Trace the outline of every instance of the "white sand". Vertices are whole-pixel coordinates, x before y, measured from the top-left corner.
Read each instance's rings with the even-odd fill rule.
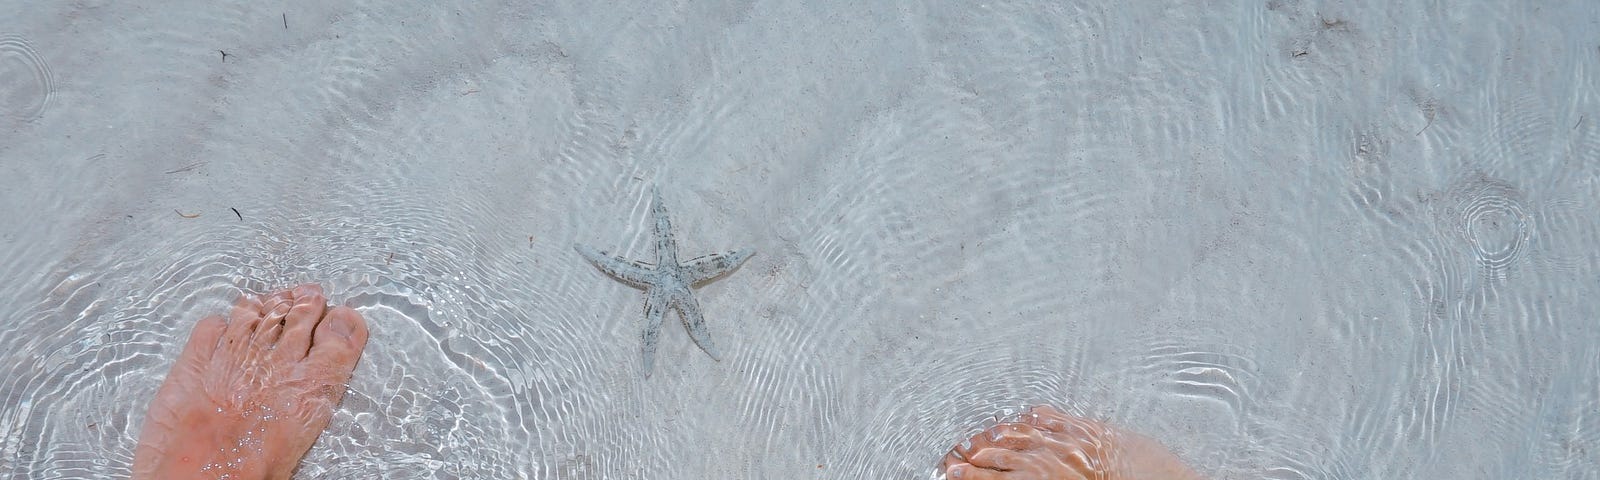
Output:
[[[333,426],[302,465],[302,478],[926,478],[943,450],[993,416],[1043,401],[1152,434],[1216,478],[1588,478],[1600,469],[1600,314],[1596,215],[1600,190],[1600,10],[1591,2],[1202,2],[788,3],[690,2],[674,6],[558,4],[104,2],[92,1],[0,4],[0,351],[0,478],[101,477],[125,473],[147,402],[197,316],[222,309],[233,293],[315,280],[368,315],[376,332]],[[651,378],[639,366],[640,294],[597,273],[569,248],[574,241],[649,259],[648,189],[655,184],[667,199],[685,257],[745,246],[761,251],[743,269],[698,291],[724,361],[704,356],[669,316]]]

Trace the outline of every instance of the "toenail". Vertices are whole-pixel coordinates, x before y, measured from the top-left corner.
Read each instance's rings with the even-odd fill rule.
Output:
[[[309,284],[303,285],[294,288],[292,292],[295,298],[307,297],[318,293],[316,286]]]
[[[354,322],[346,320],[347,321],[334,321],[330,328],[333,333],[350,339],[355,334]]]
[[[269,315],[269,317],[285,317],[289,311],[291,307],[286,304],[280,304],[275,306]]]

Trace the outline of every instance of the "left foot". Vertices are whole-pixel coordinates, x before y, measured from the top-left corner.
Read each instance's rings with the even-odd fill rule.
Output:
[[[320,286],[304,285],[257,298],[246,296],[236,304],[228,321],[214,315],[201,320],[150,406],[135,454],[133,479],[227,478],[232,479],[287,479],[330,420],[369,336],[363,318],[349,307],[327,308]]]

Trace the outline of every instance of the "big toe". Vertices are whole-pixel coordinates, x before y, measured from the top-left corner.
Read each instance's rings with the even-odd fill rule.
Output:
[[[368,339],[367,325],[361,315],[351,308],[341,306],[328,311],[316,328],[307,357],[307,361],[323,365],[342,379],[347,379],[349,374],[353,370]]]

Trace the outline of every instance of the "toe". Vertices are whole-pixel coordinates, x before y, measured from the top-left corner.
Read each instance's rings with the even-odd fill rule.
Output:
[[[305,357],[311,345],[314,331],[318,322],[322,319],[326,310],[326,300],[319,285],[310,284],[297,287],[293,290],[294,304],[288,312],[283,331],[273,353],[287,360],[298,360]]]
[[[264,349],[272,347],[277,341],[284,329],[285,320],[292,306],[283,300],[275,299],[270,299],[263,309],[264,314],[257,326],[251,340],[257,346]]]
[[[353,309],[341,306],[331,309],[322,319],[315,329],[306,361],[318,364],[341,383],[347,380],[350,373],[354,368],[367,341],[368,332],[364,319]]]
[[[1070,480],[1082,480],[1086,478],[1081,471],[1073,471],[1047,451],[1038,450],[1022,452],[996,448],[992,448],[981,451],[974,455],[970,462],[972,466],[1005,473],[1001,478]]]
[[[1033,409],[1023,416],[1022,421],[1044,432],[1064,434],[1080,437],[1088,437],[1105,436],[1110,431],[1110,427],[1103,423],[1094,420],[1065,413],[1048,406],[1040,406]]]
[[[1024,450],[1033,448],[1043,441],[1043,436],[1039,430],[1027,424],[1015,423],[1008,423],[997,426],[990,431],[990,441],[997,446],[1013,450]]]
[[[970,456],[975,454],[979,451],[974,445],[971,438],[955,446],[946,454],[942,460],[943,467],[948,470],[959,465],[968,464]],[[978,436],[984,435],[981,432]]]
[[[1050,405],[1041,404],[1029,408],[1027,413],[1034,416],[1044,417],[1063,418],[1071,416]]]
[[[180,357],[180,362],[189,361],[202,365],[210,361],[211,357],[224,333],[227,326],[226,322],[219,316],[212,315],[201,320],[193,329]]]
[[[1102,472],[1109,464],[1107,456],[1111,444],[1116,441],[1117,433],[1102,424],[1084,418],[1069,416],[1056,411],[1057,415],[1041,415],[1036,418],[1024,418],[1031,424],[1039,425],[1042,438],[1035,448],[1042,451],[1047,451],[1065,465],[1074,470],[1088,475],[1094,472]]]
[[[996,448],[1015,450],[1024,450],[1032,448],[1040,442],[1043,438],[1038,430],[1029,425],[1018,423],[1003,423],[990,428],[972,437],[963,447],[965,447],[960,453],[969,458],[976,452],[987,449]]]
[[[982,468],[1005,471],[1016,470],[1026,464],[1023,453],[1017,451],[1001,448],[986,448],[976,452],[969,457],[968,463]]]
[[[966,463],[966,460],[962,453],[958,451],[959,446],[956,448],[952,448],[943,458],[941,463],[944,468],[948,470],[958,465]]]
[[[242,295],[240,299],[236,302],[231,312],[223,337],[225,343],[232,344],[250,339],[260,322],[262,315],[263,306],[261,300],[249,295]]]
[[[980,468],[970,464],[963,463],[951,467],[946,470],[946,477],[951,480],[1005,480],[1011,478],[1006,472],[991,470]]]

